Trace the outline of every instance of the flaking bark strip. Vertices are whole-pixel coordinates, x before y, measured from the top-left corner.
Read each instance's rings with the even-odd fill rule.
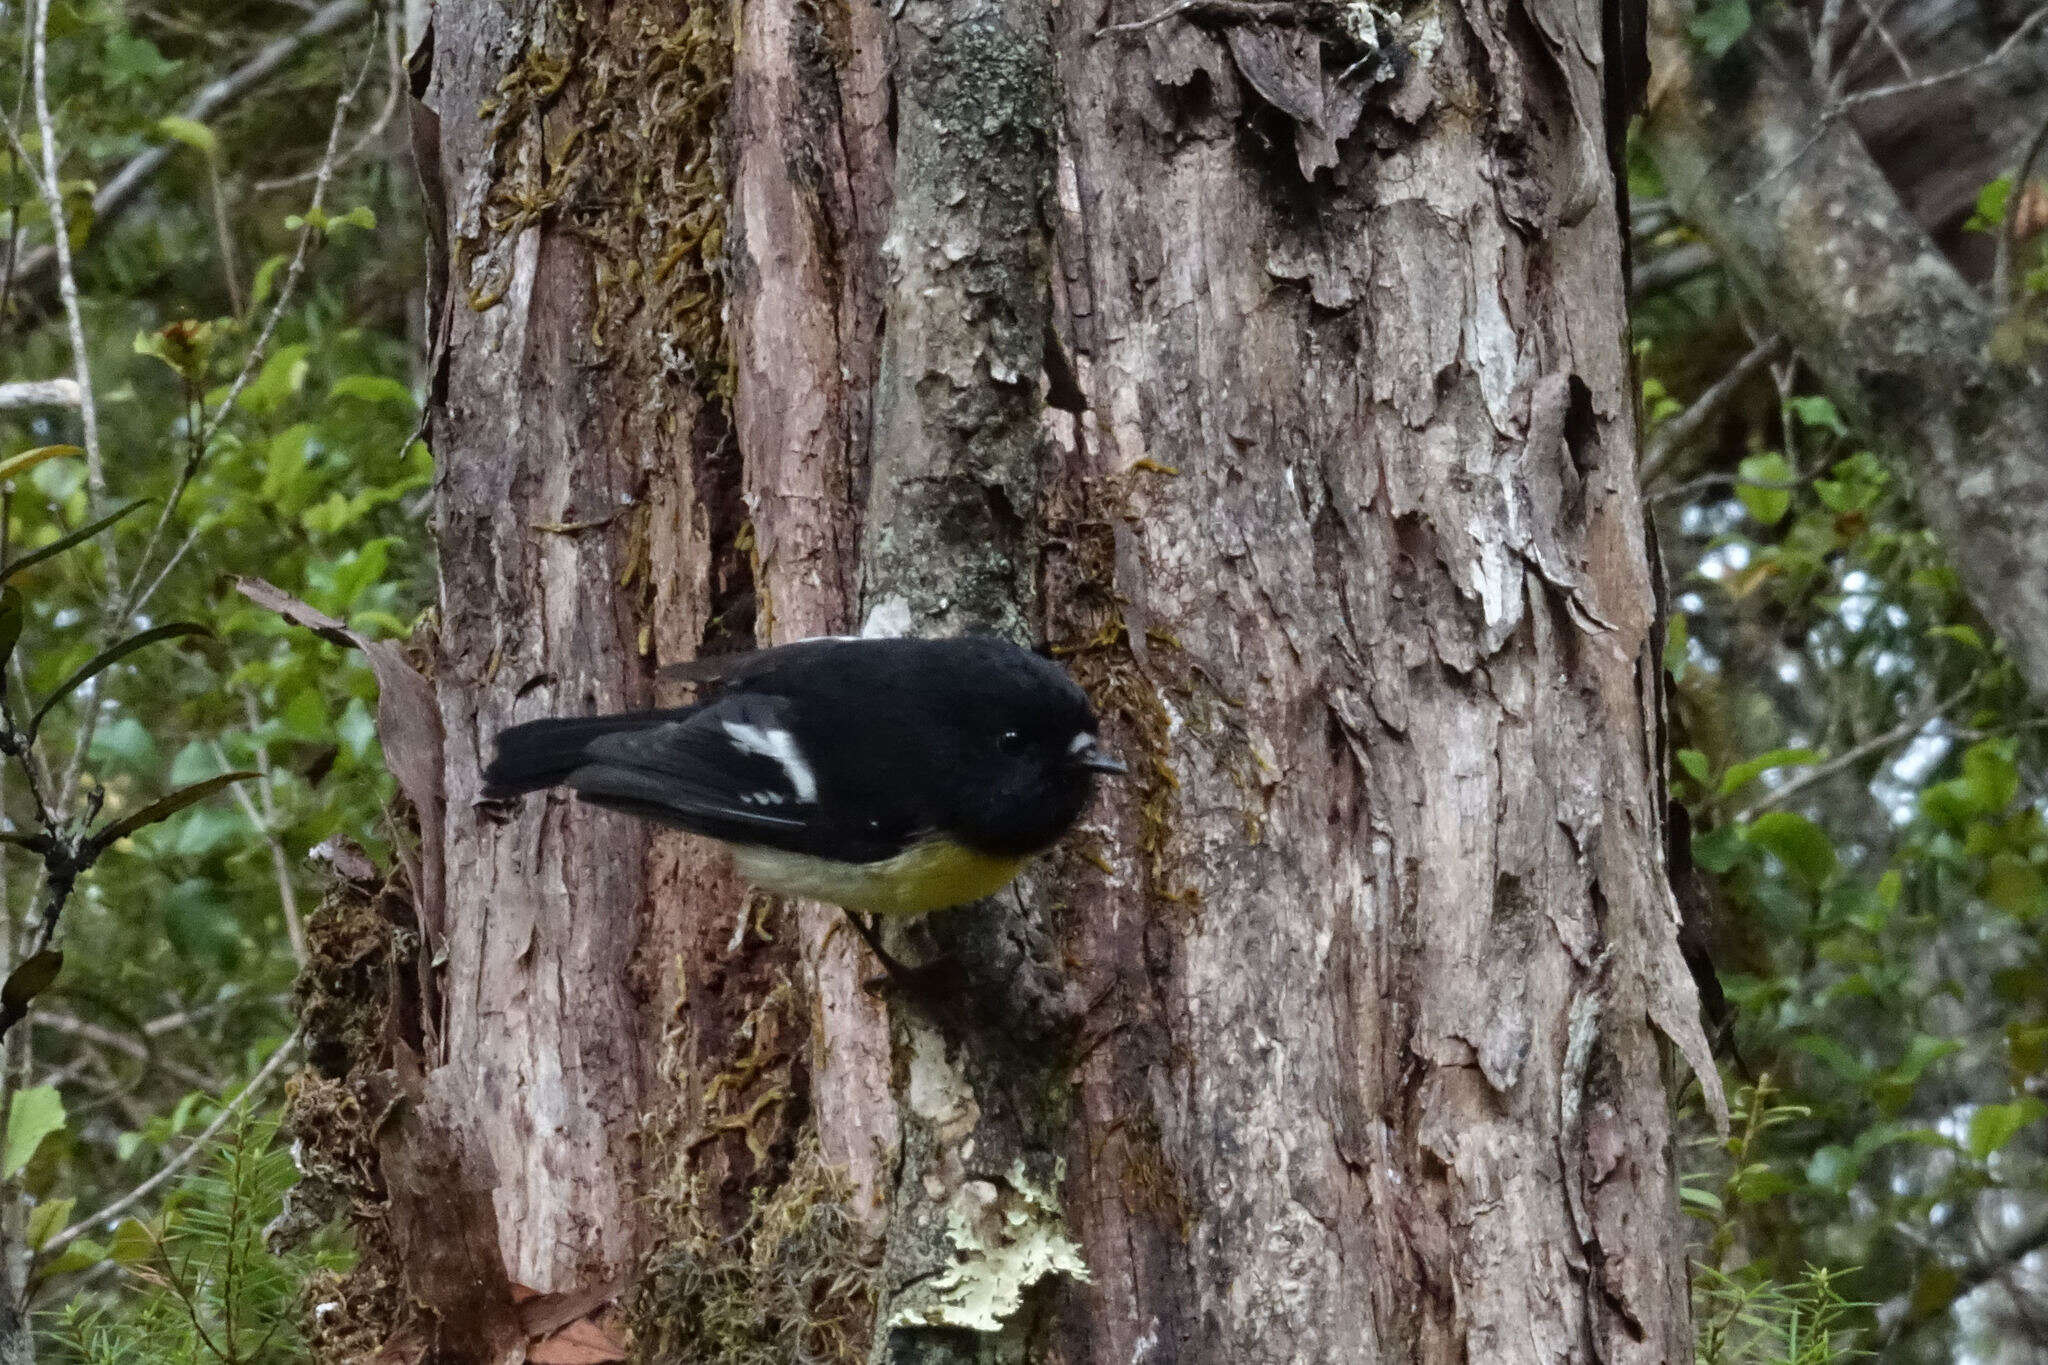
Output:
[[[874,627],[935,635],[985,628],[1028,642],[1041,630],[1037,588],[1046,456],[1039,388],[1050,309],[1050,202],[1057,118],[1045,9],[1026,0],[963,4],[909,0],[896,20],[898,125],[896,203],[884,247],[887,305],[860,581]],[[1035,921],[1044,906],[1027,885],[1023,915],[1004,900],[948,911],[928,927],[966,984],[953,1003],[900,1001],[892,1011],[893,1089],[899,1098],[901,1160],[892,1200],[876,1361],[977,1361],[1020,1352],[1034,1330],[1037,1286],[1084,1270],[1056,1198],[1068,1084],[1063,1063],[1075,1011]]]

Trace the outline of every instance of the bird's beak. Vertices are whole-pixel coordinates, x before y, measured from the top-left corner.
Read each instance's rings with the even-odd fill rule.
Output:
[[[1075,766],[1091,771],[1115,775],[1122,775],[1128,772],[1127,765],[1100,746],[1100,742],[1092,739],[1073,753],[1072,761]]]

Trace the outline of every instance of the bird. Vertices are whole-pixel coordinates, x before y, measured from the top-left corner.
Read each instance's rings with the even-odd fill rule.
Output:
[[[730,849],[738,871],[763,891],[842,906],[886,967],[895,968],[865,916],[915,916],[975,901],[1010,885],[1031,858],[1055,845],[1087,809],[1096,777],[1128,771],[1100,740],[1098,718],[1085,692],[1055,662],[995,636],[949,638],[816,638],[671,669],[700,683],[704,699],[680,708],[528,721],[501,731],[482,777],[482,797],[497,802],[560,785],[587,802],[718,841]]]

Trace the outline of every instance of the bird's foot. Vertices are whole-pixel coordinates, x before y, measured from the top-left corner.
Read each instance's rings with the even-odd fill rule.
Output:
[[[903,963],[884,948],[874,923],[849,910],[848,919],[884,969],[884,975],[866,980],[863,988],[870,994],[878,996],[894,990],[908,995],[937,996],[956,994],[964,984],[964,975],[958,963],[950,957],[943,957],[931,962],[914,965]]]

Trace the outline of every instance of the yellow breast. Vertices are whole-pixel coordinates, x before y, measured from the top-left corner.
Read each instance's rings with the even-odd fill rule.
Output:
[[[1013,881],[1027,859],[982,854],[941,838],[917,844],[890,859],[864,864],[850,864],[755,846],[734,846],[735,864],[748,880],[776,894],[824,901],[858,911],[886,915],[913,915],[964,904],[992,894]]]

